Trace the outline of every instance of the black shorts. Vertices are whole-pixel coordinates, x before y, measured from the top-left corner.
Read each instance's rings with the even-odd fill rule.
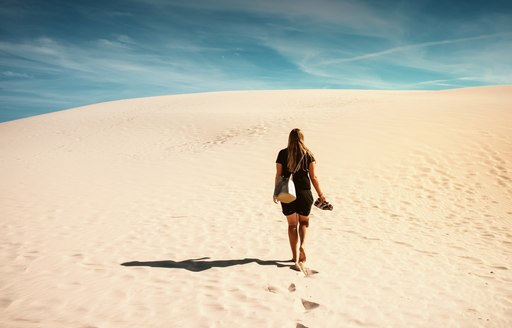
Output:
[[[296,213],[303,216],[309,216],[314,201],[313,196],[311,190],[296,190],[297,199],[290,203],[281,203],[282,213],[286,216]]]

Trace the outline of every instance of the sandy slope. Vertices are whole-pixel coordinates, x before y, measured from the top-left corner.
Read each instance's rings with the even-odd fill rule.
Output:
[[[0,327],[452,327],[511,327],[512,321],[512,87],[504,86],[441,91],[263,91],[198,94],[117,101],[0,124]],[[308,266],[320,272],[306,278],[279,261],[290,259],[285,220],[271,198],[277,152],[285,146],[289,130],[302,127],[307,143],[316,155],[321,183],[335,210],[327,213],[313,208],[308,244]]]

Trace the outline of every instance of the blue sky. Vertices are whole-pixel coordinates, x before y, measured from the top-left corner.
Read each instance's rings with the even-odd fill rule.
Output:
[[[0,0],[0,122],[43,113],[111,100],[160,95],[228,90],[269,89],[441,89],[483,85],[512,84],[512,1],[474,1],[300,0],[210,0],[128,0],[78,1]]]

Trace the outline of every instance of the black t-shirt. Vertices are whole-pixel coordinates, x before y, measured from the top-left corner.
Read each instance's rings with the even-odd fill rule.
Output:
[[[315,161],[314,157],[308,154],[307,153],[302,162],[299,171],[293,174],[293,179],[296,189],[309,190],[311,189],[311,184],[308,172],[309,172],[309,164]],[[291,172],[287,169],[288,151],[288,147],[280,151],[276,160],[276,163],[280,163],[282,166],[282,176],[288,177]]]

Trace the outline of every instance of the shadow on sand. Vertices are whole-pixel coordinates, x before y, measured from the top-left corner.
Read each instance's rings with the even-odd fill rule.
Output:
[[[194,272],[199,272],[214,268],[221,268],[252,263],[256,263],[259,265],[273,265],[279,267],[289,267],[290,265],[281,263],[288,261],[268,260],[262,260],[255,258],[251,258],[228,260],[216,260],[208,261],[209,257],[203,257],[203,258],[185,260],[179,262],[170,260],[141,262],[137,261],[127,262],[120,264],[123,266],[141,266],[162,268],[183,269]]]

